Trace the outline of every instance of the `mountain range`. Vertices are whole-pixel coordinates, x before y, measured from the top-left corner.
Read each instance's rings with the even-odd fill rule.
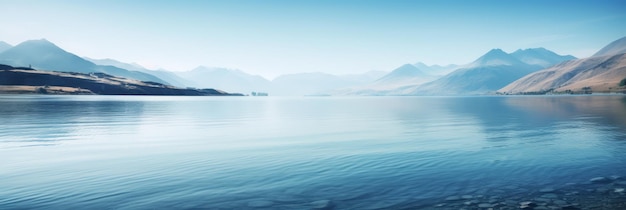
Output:
[[[445,75],[457,69],[459,66],[455,64],[451,64],[443,66],[439,65],[427,65],[421,62],[420,62],[413,64],[414,66],[423,71],[424,71],[430,75],[434,75],[441,76]]]
[[[200,66],[190,71],[180,72],[176,72],[177,75],[188,81],[188,86],[203,88],[209,88],[209,87],[223,90],[227,90],[231,92],[245,93],[256,92],[267,92],[269,87],[269,81],[262,77],[257,75],[251,75],[241,71],[233,69],[221,68],[216,68]]]
[[[559,62],[575,58],[572,56],[562,56],[542,48],[535,48],[531,49],[518,50],[513,53],[509,54],[500,49],[493,49],[488,52],[471,63],[460,67],[456,70],[436,80],[426,83],[418,85],[403,87],[399,89],[396,93],[402,95],[450,95],[473,94],[489,94],[528,74]]]
[[[445,71],[443,67],[437,66],[435,71],[432,71],[431,67],[421,63],[415,64],[405,64],[380,77],[372,82],[353,87],[338,89],[331,91],[331,95],[390,95],[391,92],[401,87],[425,83],[440,77],[439,74],[443,71]],[[428,70],[421,70],[426,69]]]
[[[373,81],[386,72],[368,72],[363,74],[343,75],[334,75],[322,73],[305,73],[282,75],[271,81],[257,75],[252,75],[236,69],[209,67],[200,66],[188,71],[176,72],[165,70],[152,70],[134,63],[126,63],[111,59],[98,59],[82,57],[66,51],[46,39],[29,40],[14,46],[0,41],[0,64],[5,64],[13,66],[21,66],[50,71],[61,71],[83,73],[99,72],[120,77],[135,79],[141,81],[147,81],[180,87],[209,88],[215,88],[232,92],[246,93],[255,92],[268,92],[274,95],[304,95],[317,94],[331,89],[347,87],[362,84]]]
[[[570,55],[559,55],[544,48],[532,48],[530,49],[521,49],[509,54],[500,49],[493,49],[471,63],[463,65],[436,66],[429,66],[419,63],[413,65],[406,64],[398,68],[371,84],[338,93],[357,95],[448,95],[471,94],[485,94],[492,93],[513,81],[530,73],[561,62],[576,58]]]
[[[427,65],[423,63],[404,64],[389,72],[379,71],[372,71],[361,74],[339,75],[317,72],[282,75],[270,80],[235,69],[200,66],[189,71],[177,72],[162,70],[151,70],[134,63],[126,63],[111,59],[96,59],[81,57],[66,51],[45,39],[25,41],[15,46],[0,41],[0,64],[27,67],[51,71],[63,71],[87,74],[98,72],[120,77],[181,87],[202,88],[210,88],[247,94],[251,92],[266,92],[272,95],[446,95],[473,94],[493,94],[497,91],[505,94],[536,93],[550,91],[578,90],[586,86],[599,91],[617,90],[616,81],[620,82],[624,73],[624,63],[622,54],[626,52],[626,37],[613,42],[600,50],[590,58],[578,59],[570,55],[560,55],[544,48],[519,49],[509,54],[500,49],[492,49],[471,63],[463,65]]]
[[[596,92],[623,92],[626,87],[620,86],[620,82],[626,79],[626,36],[611,43],[600,50],[591,57],[582,59],[570,60],[540,71],[525,76],[498,90],[498,92],[505,94],[543,94],[551,92],[583,93]]]
[[[112,59],[95,59],[91,58],[83,57],[84,59],[89,61],[95,64],[103,66],[112,66],[123,69],[140,72],[146,73],[155,76],[169,84],[174,86],[181,87],[190,87],[191,82],[182,78],[178,75],[173,72],[165,70],[151,70],[144,67],[138,64],[134,63],[126,63]]]
[[[86,74],[84,73],[51,71],[43,71],[25,67],[15,67],[7,65],[0,65],[0,93],[24,93],[55,94],[87,94],[110,95],[177,95],[200,96],[221,96],[242,95],[240,94],[231,94],[221,91],[213,89],[199,89],[181,88],[165,85],[159,83],[143,81],[114,76],[99,72]]]
[[[112,75],[144,81],[148,81],[157,82],[165,84],[170,84],[163,80],[150,74],[136,71],[131,71],[113,66],[105,65],[97,65],[78,56],[64,50],[45,39],[33,40],[26,41],[0,52],[0,64],[5,64],[15,66],[26,66],[38,69],[53,71],[66,71],[82,73],[100,72]]]

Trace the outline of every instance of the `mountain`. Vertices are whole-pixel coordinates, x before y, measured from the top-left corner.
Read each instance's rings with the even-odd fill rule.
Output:
[[[442,76],[447,74],[453,71],[459,67],[459,66],[454,64],[450,64],[445,66],[437,65],[432,65],[430,66],[425,64],[421,62],[419,62],[412,65],[431,75],[435,75]]]
[[[559,55],[555,53],[544,48],[532,48],[528,49],[523,49],[525,50],[520,49],[515,51],[511,55],[521,61],[527,64],[540,66],[546,68],[559,63],[569,60],[576,59],[576,57],[569,55]]]
[[[375,81],[377,83],[396,83],[407,80],[412,80],[426,77],[430,77],[430,75],[429,75],[415,66],[411,64],[405,64],[390,72],[390,73]]]
[[[623,37],[619,39],[612,42],[594,54],[593,56],[597,56],[614,55],[624,53],[626,53],[626,37]]]
[[[94,64],[75,55],[65,51],[47,40],[42,39],[40,40],[31,40],[23,42],[15,46],[0,53],[0,63],[16,66],[32,66],[33,68],[49,70],[68,71],[84,73],[93,72]]]
[[[358,86],[340,89],[332,91],[332,95],[387,95],[391,91],[401,87],[421,84],[436,79],[438,76],[431,75],[424,72],[424,71],[412,64],[405,64],[393,70],[389,73],[378,79],[372,82]]]
[[[102,59],[97,59],[86,57],[81,57],[84,59],[93,63],[97,65],[112,66],[129,70],[134,71],[139,71],[148,70],[142,66],[138,64],[132,63],[134,64],[126,63],[120,61],[108,58]]]
[[[87,74],[72,72],[44,71],[25,68],[16,68],[6,65],[0,65],[0,93],[11,93],[18,94],[22,93],[55,94],[88,94],[111,95],[186,95],[203,96],[216,95],[221,96],[238,94],[230,94],[213,89],[186,89],[169,86],[153,82],[148,82],[118,77],[102,73],[91,73]]]
[[[168,83],[155,76],[146,73],[128,70],[112,66],[103,66],[97,65],[78,56],[64,50],[45,39],[39,40],[31,40],[23,42],[0,53],[0,63],[8,64],[14,66],[27,66],[39,69],[55,71],[67,71],[81,73],[100,72],[112,75],[140,80],[141,81],[149,81],[167,84]]]
[[[568,61],[541,71],[533,73],[513,82],[497,91],[506,94],[543,94],[551,91],[560,92],[583,92],[583,88],[590,87],[592,92],[602,92],[623,91],[625,87],[619,87],[620,80],[626,79],[626,53],[614,55],[596,56],[588,58]]]
[[[237,70],[222,68],[212,68],[201,66],[190,71],[184,72],[175,72],[178,76],[190,82],[191,86],[205,88],[214,88],[230,92],[234,92],[246,94],[253,92],[269,92],[270,88],[270,81],[269,81],[262,77],[257,75],[251,75],[241,71]]]
[[[12,47],[11,45],[5,42],[1,41],[0,42],[0,53]]]
[[[193,86],[191,82],[178,76],[178,75],[172,72],[164,70],[151,70],[144,67],[138,64],[132,63],[126,63],[112,59],[96,59],[84,57],[82,57],[86,60],[98,65],[103,65],[112,66],[124,69],[146,73],[157,77],[172,85],[179,87],[189,87]]]
[[[512,55],[507,53],[500,49],[493,49],[488,52],[473,62],[469,64],[466,68],[478,67],[497,66],[518,66],[529,65],[518,59]]]
[[[570,60],[540,71],[533,73],[521,78],[498,90],[498,92],[505,94],[544,94],[552,91],[557,92],[615,92],[624,91],[626,87],[620,86],[620,82],[626,79],[626,37],[625,37],[612,42],[601,49],[591,57],[582,59]]]
[[[421,85],[402,87],[393,92],[393,94],[404,95],[447,95],[470,94],[484,94],[493,92],[518,79],[526,75],[542,68],[541,66],[528,64],[520,60],[511,54],[505,52],[500,49],[493,49],[488,52],[473,62],[463,66],[449,74],[438,79]]]

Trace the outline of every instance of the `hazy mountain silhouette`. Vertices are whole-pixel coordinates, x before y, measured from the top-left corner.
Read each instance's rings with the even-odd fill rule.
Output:
[[[83,58],[87,60],[98,65],[105,65],[112,66],[133,71],[143,72],[148,74],[153,75],[163,80],[172,85],[179,87],[192,87],[193,83],[187,80],[182,78],[176,74],[170,71],[164,70],[151,70],[144,67],[138,64],[132,63],[126,63],[112,59],[94,59],[85,57]]]
[[[489,51],[485,54],[473,62],[466,66],[466,68],[480,67],[497,66],[520,66],[529,65],[500,49],[495,48]]]
[[[12,47],[11,45],[5,42],[1,41],[0,42],[0,53]]]
[[[182,78],[191,82],[194,87],[207,88],[214,88],[230,92],[234,92],[246,94],[250,94],[252,92],[268,92],[270,89],[270,81],[258,75],[251,75],[238,70],[223,68],[213,68],[200,66],[190,71],[182,72],[176,72],[176,74]]]
[[[551,67],[528,75],[515,81],[497,91],[509,94],[532,93],[544,93],[550,91],[555,91],[560,92],[568,90],[575,92],[583,92],[582,88],[588,87],[595,92],[601,92],[624,91],[624,87],[619,87],[620,80],[626,79],[626,37],[615,41],[609,44],[600,50],[592,57],[567,61]]]
[[[410,79],[424,77],[429,77],[430,75],[421,70],[415,66],[411,64],[405,64],[395,69],[388,74],[377,80],[374,82],[381,83],[387,83],[400,81]]]
[[[544,68],[569,60],[576,59],[576,57],[569,55],[559,55],[555,53],[544,48],[532,48],[528,49],[523,49],[525,50],[520,49],[510,54],[521,61],[527,64],[540,66]]]
[[[405,64],[393,70],[387,74],[372,82],[352,87],[339,89],[332,91],[332,95],[386,95],[391,91],[401,87],[421,84],[438,78],[438,76],[429,74],[412,64]]]
[[[516,56],[508,54],[500,49],[493,49],[488,52],[473,62],[463,66],[451,73],[436,80],[421,85],[404,87],[397,90],[394,94],[409,95],[446,95],[469,94],[483,94],[492,93],[512,82],[528,74],[543,68],[543,65],[553,65],[560,59],[554,59],[556,54],[544,49],[518,50]],[[515,57],[517,56],[524,59],[527,63]]]
[[[126,63],[113,59],[108,58],[102,59],[97,59],[85,57],[81,57],[84,59],[93,63],[97,65],[102,65],[113,66],[133,71],[139,71],[148,70],[142,66],[138,64],[132,63]]]
[[[459,67],[458,65],[454,64],[450,64],[445,66],[437,65],[427,65],[421,62],[417,62],[419,63],[412,64],[416,67],[421,70],[430,75],[437,75],[442,76],[447,74],[453,71]]]
[[[0,63],[16,66],[32,66],[33,68],[52,71],[62,71],[84,73],[97,72],[101,72],[116,76],[135,79],[142,81],[150,81],[168,84],[167,82],[155,76],[146,73],[128,70],[112,66],[99,66],[76,55],[66,51],[45,39],[31,40],[23,42],[0,53]]]

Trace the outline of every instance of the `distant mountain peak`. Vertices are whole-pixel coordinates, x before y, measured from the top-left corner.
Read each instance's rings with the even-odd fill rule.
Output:
[[[395,69],[398,70],[405,71],[409,70],[407,71],[412,71],[416,69],[419,70],[416,66],[408,63],[407,64],[403,64],[403,65]]]
[[[522,63],[523,63],[511,55],[498,48],[496,48],[489,51],[485,54],[472,63],[471,66],[486,66],[513,65],[518,65]]]
[[[537,48],[533,48],[519,49],[512,53],[511,54],[511,55],[526,54],[531,54],[546,55],[550,55],[550,56],[554,55],[558,55],[558,54],[545,48],[541,47]]]
[[[553,53],[553,52],[542,47],[537,47],[539,48],[533,48],[519,49],[517,50],[510,54],[527,53],[533,52],[536,53]]]
[[[415,76],[426,75],[422,70],[411,64],[405,64],[393,70],[390,74],[391,76],[391,74],[401,76],[399,75],[410,76]]]
[[[559,63],[568,60],[576,59],[576,57],[569,55],[560,55],[554,52],[549,50],[542,47],[538,47],[540,48],[535,48],[519,49],[512,53],[510,55],[527,64],[540,66],[545,68]]]
[[[505,54],[508,55],[508,53],[504,52],[502,49],[498,48],[494,48],[487,52],[484,56],[488,56],[499,55]]]
[[[21,43],[19,44],[34,44],[45,45],[56,46],[55,44],[44,38],[40,39],[28,40]]]
[[[36,40],[28,40],[21,43],[4,51],[0,55],[0,61],[10,65],[19,66],[30,66],[32,63],[32,67],[46,70],[67,71],[73,71],[86,73],[86,71],[91,71],[94,65],[94,64],[64,50],[46,39],[38,39]]]
[[[60,52],[69,53],[46,39],[38,39],[36,40],[28,40],[23,42],[19,44],[12,48],[19,49],[28,49],[33,50],[37,49],[38,51],[45,50],[53,52]]]
[[[432,77],[414,65],[410,64],[405,64],[395,69],[386,75],[375,81],[378,83],[391,83],[398,82],[403,80],[412,79],[410,80],[430,77]]]

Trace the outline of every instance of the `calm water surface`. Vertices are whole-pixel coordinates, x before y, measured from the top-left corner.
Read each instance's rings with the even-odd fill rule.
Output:
[[[0,95],[0,209],[24,208],[29,209],[175,209],[207,208],[240,209],[250,208],[301,209],[315,201],[330,200],[337,209],[398,208],[405,206],[431,206],[452,195],[475,194],[507,194],[502,189],[513,186],[534,190],[552,186],[557,187],[570,182],[580,183],[597,176],[626,175],[626,96],[452,97],[307,97],[287,98],[265,97],[159,97],[137,96],[22,96]]]

